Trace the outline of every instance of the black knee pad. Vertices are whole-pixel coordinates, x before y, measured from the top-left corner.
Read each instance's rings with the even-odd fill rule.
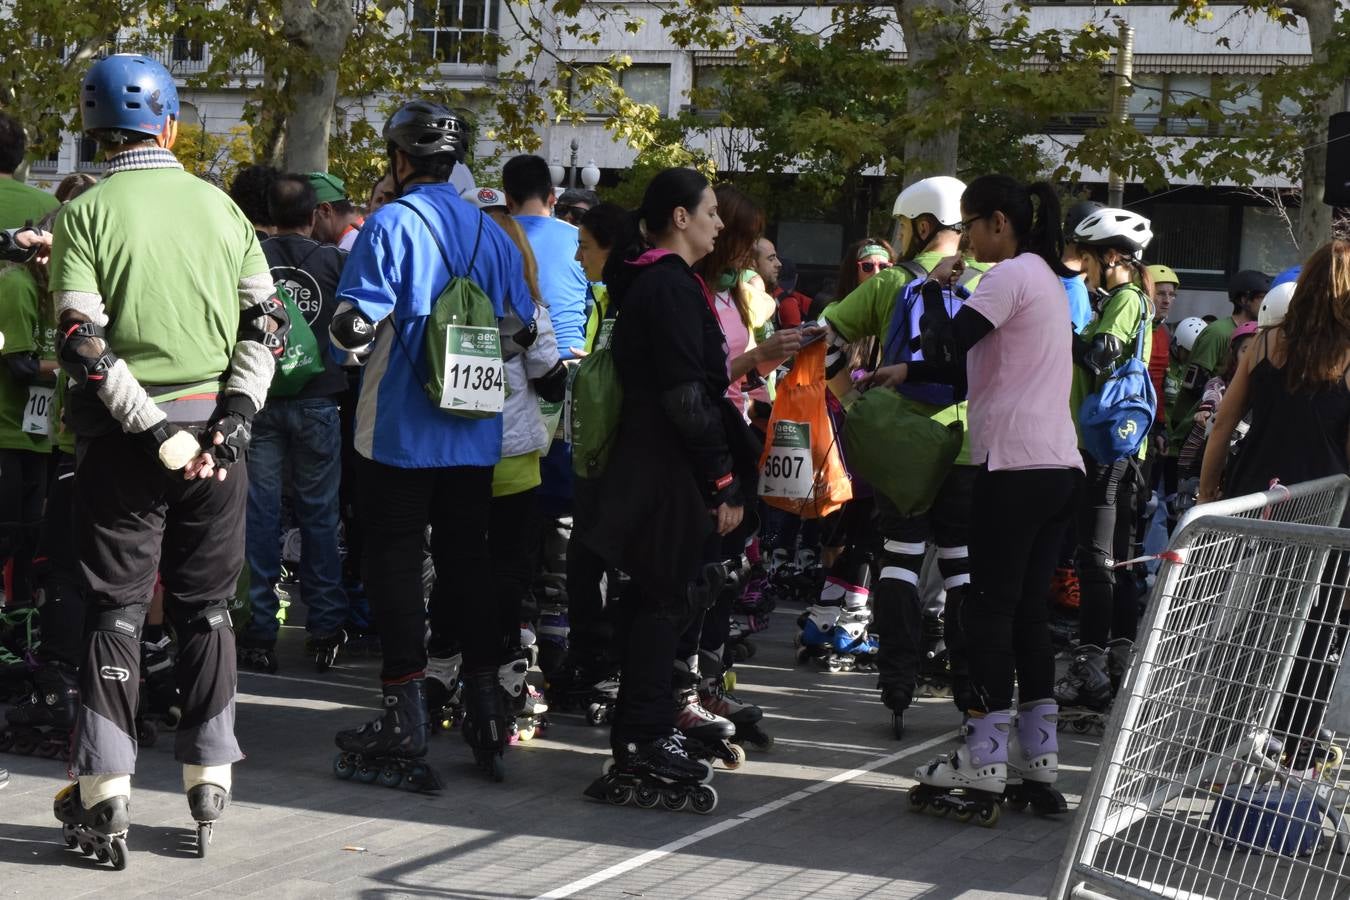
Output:
[[[141,623],[127,608],[101,610],[95,613],[89,625],[90,631],[99,631],[123,635],[139,642],[141,633]]]
[[[182,625],[185,632],[208,632],[230,627],[231,623],[228,601],[215,601],[201,609],[188,615]]]

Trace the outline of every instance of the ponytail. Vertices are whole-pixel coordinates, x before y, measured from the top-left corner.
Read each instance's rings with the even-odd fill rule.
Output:
[[[642,230],[641,211],[637,210],[619,218],[613,233],[613,244],[602,271],[603,282],[608,285],[614,285],[619,281],[617,274],[623,265],[639,257],[648,248]]]
[[[1018,252],[1033,252],[1042,257],[1052,270],[1061,277],[1070,277],[1077,274],[1065,266],[1062,260],[1065,245],[1058,198],[1052,186],[1045,182],[1027,185],[1006,175],[990,175],[977,178],[966,188],[961,200],[963,209],[983,217],[991,216],[996,212],[1002,212],[1009,222],[1017,238]]]

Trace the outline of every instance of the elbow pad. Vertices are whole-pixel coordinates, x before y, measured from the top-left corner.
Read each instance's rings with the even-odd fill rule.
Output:
[[[58,329],[57,356],[62,369],[80,388],[91,387],[95,390],[99,388],[118,359],[107,343],[103,328],[90,322],[81,322]]]
[[[534,343],[538,336],[537,323],[533,320],[527,324],[522,324],[519,318],[513,315],[501,321],[500,330],[503,359],[509,359],[527,351]]]
[[[537,393],[546,402],[553,403],[562,401],[565,397],[568,374],[568,369],[560,360],[550,371],[532,382]]]
[[[1120,355],[1122,346],[1120,339],[1115,336],[1108,334],[1098,334],[1093,339],[1083,356],[1082,365],[1096,377],[1109,372]]]
[[[6,262],[18,264],[24,264],[33,260],[36,256],[38,247],[34,246],[26,248],[18,246],[17,237],[22,231],[37,231],[31,224],[15,229],[0,229],[0,262]]]
[[[342,362],[343,365],[363,365],[370,353],[375,339],[376,325],[350,302],[342,302],[330,321],[330,337],[332,344],[346,355]]]
[[[285,352],[286,338],[291,327],[290,317],[282,300],[275,294],[265,300],[241,312],[241,322],[237,338],[241,341],[250,341],[258,343],[266,347],[274,358],[280,358]]]

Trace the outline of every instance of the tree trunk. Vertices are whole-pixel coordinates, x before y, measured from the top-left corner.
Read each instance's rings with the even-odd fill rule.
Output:
[[[951,0],[899,0],[894,5],[897,18],[903,34],[908,65],[927,63],[935,58],[941,46],[962,40],[965,36],[960,28],[948,23],[932,25],[922,22],[923,15],[916,20],[916,12],[932,10],[944,16],[954,15],[958,10],[957,4]],[[956,175],[959,144],[959,126],[954,125],[935,134],[907,136],[903,150],[905,169],[902,183],[907,186],[920,179],[936,175]],[[911,89],[908,99],[910,111],[921,114],[925,110],[938,110],[942,108],[942,84],[933,79],[927,85]]]
[[[1296,239],[1300,254],[1306,257],[1329,239],[1332,233],[1333,209],[1323,202],[1329,116],[1345,109],[1345,85],[1343,81],[1336,84],[1325,99],[1314,109],[1316,125],[1305,137],[1306,150],[1303,155],[1302,196]],[[1305,19],[1309,32],[1313,63],[1325,65],[1328,61],[1328,40],[1331,36],[1337,12],[1335,0],[1296,0],[1286,4],[1291,11]]]
[[[282,5],[283,33],[303,58],[290,68],[283,86],[282,107],[287,110],[284,126],[284,169],[297,172],[326,171],[328,167],[328,149],[337,90],[338,66],[356,22],[350,0],[284,0]]]

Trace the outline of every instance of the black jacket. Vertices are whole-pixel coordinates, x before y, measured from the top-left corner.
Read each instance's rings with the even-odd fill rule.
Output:
[[[695,578],[715,528],[710,509],[720,502],[748,505],[754,502],[759,443],[725,395],[729,382],[726,344],[701,282],[680,257],[669,254],[625,266],[621,276],[607,286],[617,315],[611,346],[624,395],[620,424],[608,466],[598,483],[594,516],[582,539],[606,560],[648,588],[672,599],[684,597],[686,585]],[[671,396],[694,385],[701,387],[703,401],[678,425],[670,411]],[[730,485],[716,486],[727,474],[734,476]]]

